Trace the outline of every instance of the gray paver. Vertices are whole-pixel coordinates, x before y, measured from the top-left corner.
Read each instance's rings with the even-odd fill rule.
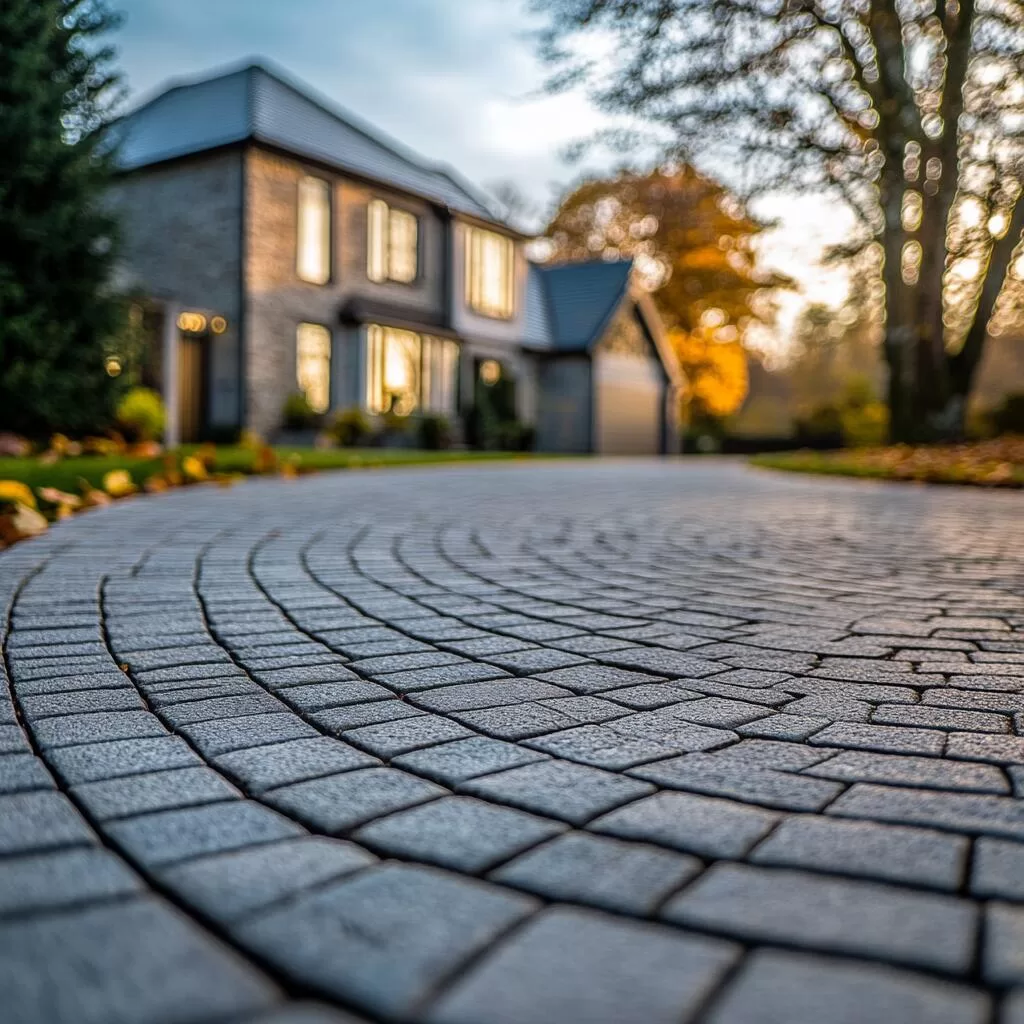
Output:
[[[274,987],[224,946],[208,937],[178,912],[151,898],[0,925],[0,989],[4,994],[4,1018],[10,1024],[136,1024],[140,1021],[199,1021],[254,1012],[279,998]]]
[[[777,813],[720,799],[688,794],[663,792],[645,798],[595,820],[591,826],[594,830],[624,838],[648,841],[708,857],[740,857],[769,832],[780,819]]]
[[[235,930],[239,939],[305,982],[369,1011],[389,1017],[404,1017],[448,973],[536,908],[534,902],[527,897],[435,870],[401,865],[386,865],[313,892],[265,915],[257,917]]]
[[[353,834],[354,841],[386,854],[421,862],[432,863],[470,873],[478,873],[564,830],[565,825],[518,810],[463,796],[452,796],[391,815],[361,828]]]
[[[245,849],[203,857],[163,869],[160,877],[182,899],[211,917],[231,922],[323,883],[362,869],[375,862],[375,858],[365,850],[340,840],[311,836],[304,836]]]
[[[967,863],[968,841],[964,838],[921,829],[807,816],[794,816],[783,821],[775,831],[751,853],[750,861],[760,864],[804,868],[932,887],[952,891],[959,887]]]
[[[696,858],[647,845],[579,832],[572,832],[525,853],[490,874],[493,879],[525,889],[550,899],[572,901],[639,916],[651,914],[665,897],[698,874],[704,866]]]
[[[301,834],[303,830],[292,821],[263,806],[247,801],[238,800],[227,803],[147,814],[138,817],[110,822],[106,827],[109,835],[134,859],[152,868],[193,857],[245,847]]]
[[[293,816],[315,829],[331,833],[342,833],[373,819],[446,794],[446,790],[430,782],[393,768],[365,768],[270,790],[262,798],[285,813]]]
[[[426,1016],[432,1024],[569,1024],[617,1024],[630,1019],[649,1024],[674,1024],[695,1009],[739,955],[736,947],[717,940],[684,936],[656,926],[632,923],[585,910],[557,909],[540,915],[467,975]]]
[[[984,1024],[988,1019],[988,998],[969,988],[893,968],[773,951],[758,951],[748,961],[708,1018],[708,1024],[855,1024],[878,1024],[883,1021],[904,1024]]]
[[[670,920],[750,940],[783,942],[811,949],[844,953],[963,974],[971,967],[978,911],[970,902],[945,895],[932,895],[873,883],[830,878],[794,871],[761,869],[738,864],[718,864],[665,906],[664,914]]]

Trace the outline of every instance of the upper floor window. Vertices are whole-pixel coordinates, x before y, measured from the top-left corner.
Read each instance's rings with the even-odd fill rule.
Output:
[[[326,326],[310,323],[300,323],[297,328],[296,343],[296,375],[298,388],[305,394],[308,404],[315,413],[325,413],[330,405],[330,384],[331,334]]]
[[[297,273],[300,279],[315,284],[325,284],[330,278],[331,215],[330,187],[328,182],[318,178],[307,176],[300,180],[298,188],[297,227]]]
[[[470,308],[487,316],[499,318],[510,318],[514,312],[514,297],[515,253],[513,241],[502,235],[475,227],[466,227],[466,301]]]
[[[402,283],[411,283],[416,279],[418,272],[418,220],[412,213],[390,207],[385,201],[374,200],[368,206],[368,252],[367,271],[369,279],[375,282],[394,281]]]

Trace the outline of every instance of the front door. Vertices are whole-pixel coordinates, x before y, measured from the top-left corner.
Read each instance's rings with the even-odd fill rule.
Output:
[[[180,439],[184,442],[194,442],[201,439],[206,425],[205,417],[206,395],[206,352],[205,337],[181,334],[178,340],[178,397]]]

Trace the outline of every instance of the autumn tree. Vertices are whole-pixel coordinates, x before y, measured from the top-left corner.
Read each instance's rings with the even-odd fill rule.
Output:
[[[1024,106],[1024,4],[1004,0],[536,0],[551,19],[543,50],[556,67],[555,87],[586,82],[600,107],[649,127],[658,146],[678,160],[700,158],[735,172],[736,186],[745,198],[779,190],[819,193],[854,212],[857,226],[844,254],[877,252],[885,287],[884,351],[888,365],[892,436],[901,440],[959,436],[963,429],[965,403],[989,332],[998,331],[1020,303],[1014,265],[1024,223],[1024,136],[1019,129]],[[575,42],[589,34],[605,45],[600,59],[585,59]]]
[[[747,389],[746,360],[740,341],[751,324],[770,320],[773,310],[768,291],[788,282],[758,269],[754,242],[764,228],[721,185],[686,165],[663,167],[647,173],[624,170],[611,177],[589,180],[576,187],[563,201],[547,229],[553,261],[633,258],[640,283],[650,290],[668,328],[687,378],[690,418],[696,420],[722,418],[742,404]]]
[[[0,7],[0,233],[0,428],[38,435],[57,429],[77,433],[105,425],[110,416],[115,385],[104,369],[106,345],[123,324],[123,305],[112,293],[115,225],[102,200],[113,170],[113,158],[103,133],[118,80],[111,68],[112,53],[100,40],[117,21],[101,0],[4,0]]]

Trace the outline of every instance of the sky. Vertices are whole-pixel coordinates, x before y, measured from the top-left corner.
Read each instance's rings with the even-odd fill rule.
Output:
[[[545,70],[537,58],[532,34],[541,25],[524,0],[113,0],[125,17],[115,40],[132,102],[145,98],[172,78],[192,76],[254,57],[269,58],[331,100],[428,159],[450,164],[477,186],[511,181],[540,213],[552,212],[562,190],[589,168],[563,160],[564,146],[603,127],[605,118],[579,93],[554,97],[543,93]],[[807,300],[839,301],[844,288],[834,274],[821,273],[814,264],[823,241],[838,241],[839,227],[813,200],[782,203],[770,211],[785,218],[782,228],[766,241],[765,261],[802,281],[804,293],[783,303],[782,334]]]

